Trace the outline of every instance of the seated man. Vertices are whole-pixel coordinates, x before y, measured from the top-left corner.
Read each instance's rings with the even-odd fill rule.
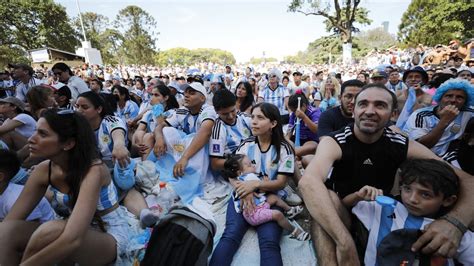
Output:
[[[351,222],[348,210],[342,204],[340,198],[357,191],[366,185],[375,187],[382,190],[384,194],[389,194],[393,188],[396,172],[400,165],[408,158],[429,158],[442,160],[422,145],[390,130],[386,125],[397,106],[396,96],[383,85],[375,84],[368,84],[355,96],[354,114],[355,124],[346,127],[334,133],[330,137],[322,138],[314,158],[306,170],[299,184],[306,205],[313,219],[312,230],[318,261],[321,265],[358,265],[359,263],[354,242],[349,232]],[[443,256],[453,256],[462,236],[462,230],[457,229],[462,226],[474,228],[474,207],[472,203],[474,199],[474,177],[455,169],[461,180],[461,191],[459,201],[449,214],[452,222],[445,220],[438,220],[432,223],[419,240],[414,244],[413,249],[418,250],[425,245],[422,251],[427,253],[436,252]],[[330,179],[327,178],[331,171]]]
[[[433,98],[439,105],[420,109],[411,114],[403,130],[408,133],[410,138],[419,142],[429,148],[435,153],[440,156],[446,152],[450,142],[461,137],[470,118],[474,116],[473,110],[469,109],[469,106],[474,104],[474,86],[464,80],[458,79],[451,79],[442,84],[437,90]]]
[[[234,94],[228,90],[219,90],[214,94],[213,101],[213,105],[218,116],[213,127],[211,137],[209,143],[209,152],[211,159],[211,166],[214,171],[224,170],[224,164],[227,155],[234,153],[240,145],[241,141],[246,139],[251,136],[251,124],[250,117],[248,114],[241,112],[237,112],[236,105],[236,98]]]
[[[159,161],[166,164],[156,168],[160,171],[160,180],[166,173],[168,176],[167,168],[173,164],[173,169],[171,175],[176,178],[185,176],[185,171],[187,167],[192,168],[193,173],[191,179],[182,180],[182,186],[190,186],[188,187],[174,187],[179,196],[183,199],[183,195],[179,192],[187,193],[186,197],[190,200],[200,191],[202,191],[202,185],[211,180],[208,170],[209,166],[209,157],[206,145],[209,141],[216,116],[216,114],[213,107],[205,104],[206,100],[206,89],[200,82],[193,82],[184,86],[184,107],[176,110],[176,112],[157,125],[154,131],[155,139],[154,153]],[[160,156],[168,155],[165,159],[172,157],[168,162],[160,161]],[[176,181],[173,177],[171,180],[162,180],[167,182]],[[194,176],[200,180],[193,180]],[[192,183],[185,183],[188,181]]]
[[[354,122],[353,116],[354,100],[353,102],[354,97],[361,89],[364,85],[364,83],[358,80],[347,80],[342,84],[341,89],[340,99],[341,105],[337,107],[328,110],[322,113],[319,119],[318,124],[318,134],[320,138],[329,135],[330,133],[346,126],[349,124]]]

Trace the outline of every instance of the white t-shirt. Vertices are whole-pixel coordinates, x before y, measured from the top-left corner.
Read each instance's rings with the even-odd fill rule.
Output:
[[[33,117],[29,115],[24,113],[20,113],[12,119],[24,124],[20,126],[15,128],[15,131],[21,135],[27,138],[31,137],[33,134],[35,130],[36,126],[36,122]],[[9,121],[11,119],[6,119],[5,122]]]
[[[9,184],[5,191],[0,196],[0,220],[3,220],[7,215],[11,209],[18,198],[23,189],[23,186],[17,184],[9,183]],[[26,220],[29,221],[38,220],[42,223],[49,221],[54,219],[54,212],[50,205],[48,201],[43,197],[39,203],[27,218]]]
[[[90,90],[85,82],[80,78],[76,76],[71,76],[68,81],[67,84],[67,85],[70,89],[71,93],[71,98],[75,101],[77,98],[79,94],[86,92]]]

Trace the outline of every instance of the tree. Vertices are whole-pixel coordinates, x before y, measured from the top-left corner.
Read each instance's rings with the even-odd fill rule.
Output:
[[[250,64],[257,65],[262,63],[263,62],[277,62],[279,61],[275,58],[271,57],[263,57],[259,58],[251,57],[249,61]]]
[[[46,46],[71,52],[74,52],[74,48],[79,44],[64,7],[55,3],[51,0],[34,0],[28,1],[14,0],[2,1],[0,8],[0,49],[8,53],[2,56],[2,60],[23,60],[27,50],[44,47]]]
[[[447,43],[453,39],[473,38],[474,34],[474,2],[470,0],[413,0],[403,15],[398,34],[400,41],[408,45],[424,44],[433,46],[439,43]]]
[[[360,24],[369,24],[372,22],[368,18],[368,10],[359,7],[361,0],[349,0],[343,1],[337,0],[333,0],[333,7],[328,0],[328,2],[324,3],[320,0],[292,0],[288,8],[289,12],[296,12],[301,13],[307,16],[309,15],[320,16],[326,18],[325,24],[328,31],[332,30],[339,35],[343,45],[343,57],[345,63],[349,63],[352,59],[352,44],[353,32],[357,32],[358,30],[354,25],[356,22]]]
[[[397,40],[395,36],[385,31],[383,27],[377,27],[377,28],[361,32],[356,34],[356,38],[360,44],[361,50],[366,50],[365,52],[375,49],[381,50],[386,49],[397,44]]]
[[[92,47],[97,49],[102,50],[103,43],[101,41],[101,36],[109,26],[109,20],[106,16],[92,12],[85,12],[81,14],[85,32],[87,37],[87,40],[91,42]],[[77,36],[80,36],[79,39],[84,39],[83,34],[79,16],[73,19],[73,24],[75,27]]]
[[[155,60],[156,64],[162,66],[172,65],[187,66],[204,62],[212,62],[217,63],[222,65],[229,64],[235,64],[236,61],[232,53],[223,50],[217,49],[201,48],[192,50],[185,48],[172,48],[172,49],[161,51],[156,55]]]
[[[156,22],[152,16],[138,6],[128,6],[120,11],[116,18],[114,24],[117,29],[124,29],[122,33],[123,38],[123,42],[119,51],[124,57],[127,64],[150,64],[154,62],[155,48],[155,43],[157,39],[155,31],[156,27]]]

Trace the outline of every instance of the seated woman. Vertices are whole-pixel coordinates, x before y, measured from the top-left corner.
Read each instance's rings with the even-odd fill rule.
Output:
[[[322,113],[326,110],[339,105],[339,100],[338,100],[340,93],[340,83],[333,77],[329,77],[322,83],[321,87],[320,92],[315,95],[313,106],[321,108],[320,109]]]
[[[138,115],[139,111],[139,106],[132,100],[131,100],[129,92],[127,88],[118,85],[114,85],[112,89],[112,93],[115,97],[117,101],[117,107],[115,112],[115,116],[119,117],[127,124],[131,122]]]
[[[250,111],[252,106],[255,102],[253,91],[253,89],[250,83],[248,82],[238,82],[240,83],[236,86],[236,90],[235,94],[237,99],[236,104],[237,109],[241,112],[244,112],[250,114]]]
[[[38,86],[34,86],[27,92],[26,96],[28,104],[29,104],[30,112],[36,120],[40,118],[42,113],[49,108],[54,107],[56,103],[54,95],[54,88],[47,85],[42,85]]]
[[[88,91],[79,95],[76,104],[76,110],[84,116],[90,125],[95,130],[96,142],[102,159],[111,169],[116,161],[121,168],[125,168],[130,162],[129,152],[127,148],[127,131],[123,121],[117,117],[114,117],[110,107],[101,96],[92,91]],[[124,198],[124,204],[130,212],[138,216],[143,210],[147,209],[147,205],[142,195],[134,189],[126,191],[122,191],[121,198]]]
[[[31,156],[48,159],[36,166],[19,198],[5,219],[0,225],[0,265],[18,265],[21,261],[22,265],[50,265],[64,263],[70,263],[102,265],[120,261],[125,255],[126,244],[129,239],[128,224],[125,219],[127,212],[124,207],[119,207],[117,193],[106,166],[98,157],[93,131],[83,116],[71,110],[47,110],[39,120],[34,134],[29,140]],[[27,222],[25,219],[42,198],[49,186],[54,190],[56,206],[68,207],[68,218],[63,220],[54,220],[41,225],[37,222]]]
[[[143,116],[137,129],[133,135],[132,144],[138,148],[138,152],[141,157],[144,160],[154,146],[155,142],[154,135],[154,130],[157,124],[164,121],[167,116],[167,112],[174,109],[179,108],[179,104],[174,96],[170,94],[170,90],[167,86],[163,85],[158,85],[152,89],[151,96],[150,104],[152,105],[152,109],[147,111]],[[162,107],[161,109],[162,113],[154,109],[159,109],[159,103]]]
[[[15,97],[11,96],[1,99],[0,100],[0,113],[6,120],[0,126],[0,140],[7,144],[9,148],[16,151],[21,149],[27,144],[27,140],[34,132],[36,126],[36,122],[34,118],[25,111],[25,103]]]
[[[231,182],[236,192],[236,197],[240,199],[243,212],[251,212],[256,208],[253,196],[256,189],[276,194],[286,186],[288,176],[292,175],[294,171],[294,152],[292,147],[284,138],[280,114],[277,107],[269,103],[259,103],[252,108],[252,132],[253,136],[243,141],[235,153],[247,155],[255,165],[257,174],[261,180]],[[250,225],[244,218],[242,213],[237,213],[232,198],[228,204],[226,216],[226,223],[224,232],[211,258],[210,265],[230,265],[243,237]],[[274,220],[255,227],[258,234],[260,250],[260,265],[282,265],[282,258],[280,252],[280,238],[282,230]]]

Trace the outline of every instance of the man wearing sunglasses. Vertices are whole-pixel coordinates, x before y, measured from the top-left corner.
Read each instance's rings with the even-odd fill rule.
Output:
[[[80,78],[74,75],[69,66],[64,63],[60,62],[53,65],[52,70],[54,74],[55,78],[57,78],[59,82],[66,84],[70,88],[72,100],[75,102],[79,94],[90,90],[85,82]]]

